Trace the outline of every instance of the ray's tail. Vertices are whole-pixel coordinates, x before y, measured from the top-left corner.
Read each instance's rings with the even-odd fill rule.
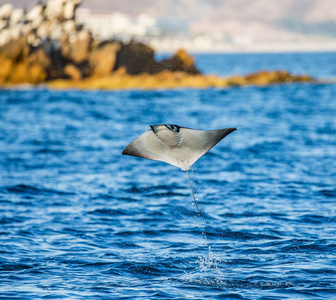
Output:
[[[205,243],[207,247],[208,245],[208,241],[205,229],[205,223],[203,219],[200,211],[198,205],[194,192],[192,186],[189,174],[189,173],[188,169],[186,172],[187,172],[189,182],[192,194],[197,211],[200,218],[201,224],[201,225],[203,228],[203,229],[202,233],[205,239]]]
[[[196,207],[198,212],[198,214],[203,224],[204,222],[199,209],[198,206],[197,202],[192,186],[189,174],[189,171],[188,170],[186,171],[187,173],[190,186],[194,201]]]

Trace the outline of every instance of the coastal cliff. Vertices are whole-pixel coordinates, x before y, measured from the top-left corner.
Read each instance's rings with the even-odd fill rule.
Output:
[[[134,41],[126,43],[116,40],[100,40],[94,37],[91,32],[76,22],[76,9],[80,4],[81,0],[49,0],[46,5],[38,4],[27,12],[22,9],[13,9],[12,4],[6,4],[0,8],[0,86],[22,84],[47,84],[51,87],[58,88],[103,88],[107,89],[134,88],[157,88],[229,86],[252,85],[264,85],[291,82],[309,82],[313,80],[310,76],[294,76],[285,71],[261,72],[244,76],[235,76],[231,78],[223,78],[216,76],[208,76],[202,75],[195,65],[194,59],[183,50],[179,50],[170,58],[159,61],[155,60],[155,52],[150,46]]]

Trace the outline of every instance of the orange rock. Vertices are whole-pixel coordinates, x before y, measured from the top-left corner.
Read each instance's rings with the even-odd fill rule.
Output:
[[[275,71],[261,71],[249,74],[245,77],[246,83],[246,84],[261,85],[278,84],[282,83],[297,82],[305,82],[314,81],[312,80],[314,79],[309,76],[296,75],[292,75],[287,71],[282,70],[279,70]]]
[[[5,58],[4,55],[0,55],[0,67],[1,65],[0,72],[0,83],[2,83],[2,84],[8,81],[8,78],[12,69],[13,63],[11,60]]]
[[[89,64],[90,66],[93,70],[93,75],[96,76],[101,77],[109,75],[114,69],[116,64],[116,59],[117,53],[119,50],[121,46],[121,44],[117,42],[114,42],[110,43],[106,43],[98,47],[90,53],[89,60]]]
[[[174,56],[168,59],[163,60],[163,61],[158,63],[158,69],[163,70],[168,70],[174,72],[184,72],[190,74],[200,74],[195,65],[193,57],[189,56],[185,50],[181,49],[179,50],[178,50]]]
[[[92,37],[90,33],[86,31],[78,31],[74,37],[68,37],[66,38],[61,41],[61,46],[60,50],[62,54],[63,57],[68,60],[72,61],[77,64],[81,63],[88,60],[91,49],[92,41]]]
[[[71,79],[77,81],[81,80],[82,79],[82,75],[80,71],[75,65],[71,64],[67,64],[64,69],[65,74]]]
[[[27,35],[21,37],[16,40],[12,40],[8,43],[1,47],[1,52],[4,56],[5,58],[10,60],[14,62],[18,62],[23,60],[29,56],[30,52],[30,47],[28,43],[28,39]]]
[[[50,61],[48,57],[42,49],[40,49],[18,61],[16,60],[6,59],[3,54],[0,58],[0,63],[1,67],[0,74],[0,83],[9,83],[18,84],[27,83],[36,84],[41,83],[46,81],[47,75],[47,70],[50,66]]]

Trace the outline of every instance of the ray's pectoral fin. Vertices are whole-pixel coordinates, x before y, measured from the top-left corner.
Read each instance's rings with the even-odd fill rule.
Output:
[[[187,149],[190,154],[188,161],[189,167],[190,167],[202,156],[206,153],[225,137],[237,129],[235,128],[230,128],[215,130],[204,131],[202,130],[196,130],[185,128],[181,128],[183,136],[183,141],[181,144],[181,148]]]
[[[127,155],[139,157],[148,159],[153,160],[161,160],[161,154],[165,153],[167,150],[164,144],[158,139],[156,137],[152,130],[148,130],[127,146],[122,152],[123,155]]]
[[[126,147],[122,152],[123,155],[127,155],[159,161],[165,162],[169,164],[173,165],[180,168],[180,163],[172,153],[171,147],[161,139],[157,137],[153,130],[149,130],[144,133]]]
[[[215,145],[228,135],[237,129],[235,128],[227,128],[225,129],[213,130],[207,131],[203,131],[205,138],[204,138],[206,142],[203,147],[203,149],[205,152],[205,153],[215,146]]]

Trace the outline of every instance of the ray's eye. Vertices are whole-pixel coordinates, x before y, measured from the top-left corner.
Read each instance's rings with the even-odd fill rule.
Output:
[[[180,130],[179,126],[172,124],[165,124],[166,127],[170,130],[174,132],[179,132],[179,128]]]

